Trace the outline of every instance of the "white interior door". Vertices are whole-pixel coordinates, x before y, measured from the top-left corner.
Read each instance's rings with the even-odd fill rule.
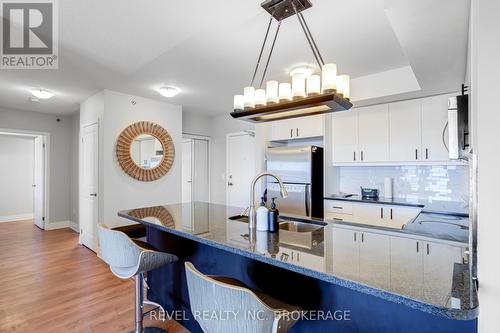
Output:
[[[93,124],[83,128],[82,135],[81,149],[82,153],[81,170],[80,210],[80,243],[95,251],[97,242],[95,238],[97,230],[98,216],[98,139],[98,124]]]
[[[45,210],[45,138],[42,136],[36,136],[34,142],[34,178],[33,189],[34,187],[33,196],[34,224],[40,228],[44,230]]]
[[[193,154],[193,139],[188,139],[182,142],[182,203],[188,203],[192,201],[192,182],[193,181],[192,174],[192,168],[193,162],[192,164]]]
[[[193,183],[192,190],[193,188],[192,199],[194,201],[205,202],[209,202],[209,146],[207,140],[199,139],[194,139],[192,147],[193,147],[193,153],[192,179]]]
[[[227,179],[226,190],[226,204],[230,206],[241,207],[247,207],[249,204],[249,199],[250,185],[252,180],[255,175],[255,154],[254,152],[255,140],[254,136],[248,133],[238,133],[227,135],[227,146],[226,175]]]

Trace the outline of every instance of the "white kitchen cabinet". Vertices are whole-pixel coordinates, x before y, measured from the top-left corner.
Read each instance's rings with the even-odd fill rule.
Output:
[[[423,241],[409,238],[391,237],[390,240],[390,260],[391,264],[390,275],[390,289],[395,292],[412,297],[416,297],[421,298],[423,295],[423,258],[422,254],[423,248]]]
[[[324,135],[324,115],[317,115],[315,116],[310,116],[277,121],[272,122],[270,128],[270,141],[278,141],[296,139],[316,137],[320,137]]]
[[[377,226],[387,227],[399,229],[412,220],[420,213],[421,209],[422,208],[405,206],[380,204],[374,203],[350,202],[338,200],[324,200],[324,215],[325,219],[335,219],[355,223],[359,223]]]
[[[422,99],[422,152],[421,156],[423,161],[445,161],[449,160],[448,152],[443,142],[443,131],[448,120],[447,103],[449,95],[438,96]],[[448,138],[445,134],[445,141],[448,145]]]
[[[365,224],[377,226],[384,226],[385,223],[384,218],[384,206],[380,205],[368,203],[356,203],[353,207],[353,217],[352,222]]]
[[[332,113],[332,145],[333,149],[332,154],[332,159],[334,163],[343,163],[356,162],[360,157],[358,150],[358,118],[356,109],[350,109],[352,110],[341,112]]]
[[[385,205],[383,208],[384,212],[383,213],[385,225],[387,227],[396,228],[400,229],[405,224],[406,224],[415,218],[421,212],[421,208],[416,207],[412,207],[393,205]]]
[[[431,97],[357,108],[332,114],[332,164],[360,164],[364,163],[375,164],[381,163],[385,164],[433,162],[449,162],[448,153],[443,140],[443,133],[447,120],[447,100],[450,94]]]
[[[359,244],[360,232],[348,229],[340,228],[333,228],[333,273],[341,277],[353,280],[359,279]]]
[[[381,105],[369,106],[358,109],[358,146],[361,162],[383,162],[389,160],[389,113],[387,104],[383,104]]]
[[[445,244],[425,242],[423,250],[424,288],[423,286],[424,299],[429,302],[436,304],[446,304],[450,296],[452,285],[453,268],[455,263],[462,263],[464,248]]]
[[[422,111],[422,105],[420,100],[410,100],[408,101],[399,102],[389,104],[389,122],[390,160],[398,162],[413,161],[417,161],[421,159],[422,155],[422,129],[421,125]]]
[[[361,236],[359,262],[359,272],[360,280],[368,285],[386,289],[390,288],[390,237],[386,235],[362,232]]]

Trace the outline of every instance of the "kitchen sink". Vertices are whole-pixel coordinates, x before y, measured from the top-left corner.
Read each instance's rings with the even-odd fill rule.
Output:
[[[326,223],[317,221],[312,221],[305,218],[296,218],[284,216],[280,216],[279,225],[279,243],[310,249],[319,244],[324,240],[324,236],[323,229]],[[245,223],[248,223],[248,216],[242,215],[236,215],[228,218],[228,219]]]
[[[322,229],[323,227],[318,225],[307,223],[295,221],[288,221],[284,222],[281,222],[278,229],[293,232],[303,233],[306,232],[313,232]]]

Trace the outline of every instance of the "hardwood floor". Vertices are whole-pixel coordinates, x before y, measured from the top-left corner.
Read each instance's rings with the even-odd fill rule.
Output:
[[[133,281],[117,279],[110,271],[107,265],[98,258],[93,252],[78,244],[78,235],[70,229],[43,231],[34,226],[31,220],[18,222],[0,223],[0,333],[20,332],[24,333],[35,332],[39,333],[52,332],[127,332],[133,329]],[[172,333],[190,333],[176,322],[153,322],[146,320],[145,326],[157,326],[168,329]]]

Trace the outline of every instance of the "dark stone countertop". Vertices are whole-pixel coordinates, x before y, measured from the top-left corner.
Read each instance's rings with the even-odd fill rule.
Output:
[[[371,295],[429,313],[452,319],[470,320],[477,317],[478,311],[476,291],[465,287],[472,284],[463,282],[470,280],[470,274],[466,270],[454,268],[454,264],[438,265],[432,269],[442,270],[433,276],[440,278],[426,280],[425,284],[432,292],[422,290],[424,282],[421,287],[403,283],[395,287],[386,283],[370,282],[358,276],[349,275],[351,263],[348,259],[346,268],[334,263],[345,261],[345,253],[340,253],[346,243],[352,242],[353,232],[360,232],[360,226],[340,225],[334,222],[303,218],[310,232],[303,233],[294,231],[293,226],[288,228],[280,227],[280,233],[257,232],[249,237],[248,224],[244,218],[229,219],[243,212],[241,208],[229,207],[221,205],[197,202],[190,204],[177,204],[120,211],[118,215],[128,220],[123,220],[125,225],[131,221],[138,222],[172,234],[305,275]],[[361,228],[364,238],[374,233],[387,237],[373,252],[389,248],[386,243],[401,239],[408,240],[417,234],[407,235],[404,231],[384,230],[372,228]],[[365,267],[372,271],[371,276],[388,276],[388,271],[398,267],[392,262],[389,268],[376,261]],[[462,249],[466,244],[444,240],[438,241]],[[414,278],[423,279],[423,271],[416,270]],[[282,216],[282,223],[289,219]],[[361,271],[364,264],[360,260]]]
[[[381,197],[377,199],[368,199],[364,198],[359,195],[354,195],[347,197],[337,194],[333,194],[325,197],[326,200],[334,200],[354,202],[380,204],[395,205],[413,207],[421,208],[423,213],[451,214],[455,215],[468,216],[468,207],[461,202],[443,201],[433,201],[413,200],[401,198],[385,198]]]

